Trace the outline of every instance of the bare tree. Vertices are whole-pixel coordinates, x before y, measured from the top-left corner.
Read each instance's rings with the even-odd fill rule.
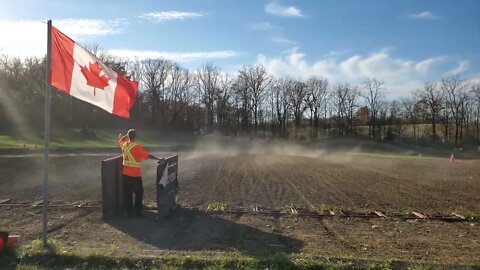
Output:
[[[205,106],[207,110],[207,124],[209,132],[213,131],[215,119],[215,115],[216,99],[218,95],[218,90],[220,74],[220,69],[212,64],[209,63],[202,66],[197,72],[197,88],[201,96],[202,101]]]
[[[388,114],[387,123],[388,127],[387,132],[387,139],[394,139],[397,135],[398,134],[402,132],[402,120],[401,122],[402,114],[402,105],[400,101],[398,100],[393,100],[389,102],[388,103]]]
[[[219,84],[219,88],[217,100],[217,116],[219,124],[222,128],[224,132],[228,132],[232,127],[232,122],[233,114],[232,109],[234,105],[234,94],[233,81],[228,75],[220,76]]]
[[[467,86],[466,82],[460,79],[459,75],[453,75],[446,78],[442,79],[441,88],[444,93],[446,100],[446,104],[449,111],[454,121],[455,127],[455,144],[458,144],[463,138],[463,126],[465,114],[465,103],[468,99],[468,95]]]
[[[480,142],[480,83],[476,83],[471,85],[471,91],[473,95],[473,104],[472,109],[473,107],[473,113],[475,121],[475,131],[476,129],[475,136],[477,142]]]
[[[335,113],[334,119],[337,123],[339,134],[343,135],[347,134],[351,134],[355,132],[355,124],[356,112],[358,107],[358,103],[359,91],[357,87],[353,87],[346,83],[342,84],[340,83],[335,86],[330,94],[332,107]]]
[[[286,136],[286,124],[289,117],[291,113],[291,109],[292,105],[291,105],[289,96],[290,86],[291,80],[283,78],[274,81],[271,88],[273,99],[273,106],[275,109],[276,120],[278,121],[279,128],[279,132],[281,136]]]
[[[432,131],[431,135],[433,140],[437,139],[436,125],[441,116],[441,112],[443,108],[444,102],[443,103],[444,93],[436,85],[435,83],[425,83],[423,90],[418,90],[414,91],[414,95],[419,99],[418,106],[423,118],[428,121],[431,125],[431,129]]]
[[[298,132],[300,127],[301,120],[307,107],[305,103],[305,98],[307,94],[307,84],[299,80],[287,79],[287,86],[289,89],[289,98],[292,108],[292,113],[294,118],[295,132],[296,136],[298,136]]]
[[[375,78],[372,79],[368,78],[363,82],[363,90],[362,96],[365,100],[367,104],[369,111],[370,116],[369,117],[369,133],[372,137],[376,137],[377,120],[378,116],[380,110],[386,95],[385,91],[384,82],[380,81]]]
[[[413,138],[417,140],[417,133],[419,118],[420,117],[419,112],[418,100],[416,96],[414,95],[410,97],[405,97],[401,99],[402,110],[402,114],[403,118],[406,122],[412,126],[413,130]]]
[[[388,120],[387,122],[389,109],[388,106],[388,101],[384,100],[379,104],[379,110],[377,115],[377,119],[376,121],[378,129],[379,132],[377,133],[379,137],[383,140],[385,139],[389,139],[388,137],[388,133],[389,129],[387,126]]]
[[[234,96],[236,111],[237,125],[237,129],[245,131],[249,130],[251,125],[251,99],[248,86],[242,76],[238,76],[234,82],[232,86],[234,91]]]
[[[266,91],[270,84],[272,79],[268,75],[265,69],[262,65],[255,65],[251,66],[245,67],[239,71],[239,76],[243,81],[244,84],[247,88],[250,97],[253,120],[255,132],[257,132],[259,121],[259,113],[261,109],[262,103],[264,99]]]
[[[359,107],[358,100],[360,96],[360,91],[357,86],[348,86],[349,89],[347,97],[347,120],[348,128],[347,133],[352,134],[356,132],[356,111]]]
[[[145,89],[148,102],[151,110],[152,116],[152,120],[154,124],[158,124],[158,118],[159,114],[163,116],[164,109],[165,93],[166,81],[171,67],[171,63],[164,59],[149,59],[142,61],[142,72],[141,81]]]
[[[343,135],[346,133],[346,129],[347,107],[347,97],[349,89],[347,85],[339,83],[333,87],[332,91],[330,95],[331,104],[334,112],[333,118],[336,123],[338,130],[338,134]]]
[[[397,100],[393,100],[388,104],[389,106],[389,110],[388,122],[393,125],[397,125],[399,120],[401,116],[401,103]]]
[[[191,94],[192,78],[191,74],[188,70],[181,68],[178,64],[174,64],[169,74],[169,80],[168,91],[167,95],[169,112],[168,114],[169,120],[169,125],[174,125],[178,119],[179,115],[181,115],[191,99]]]
[[[318,132],[320,115],[324,103],[326,103],[328,83],[328,81],[326,78],[316,77],[310,77],[307,82],[307,89],[308,93],[306,97],[306,104],[310,111],[310,125],[313,129],[313,136],[316,137],[318,136]],[[326,121],[326,119],[323,120]]]

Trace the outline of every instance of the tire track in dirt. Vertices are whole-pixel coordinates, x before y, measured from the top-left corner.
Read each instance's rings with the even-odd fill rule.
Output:
[[[356,251],[357,249],[356,247],[350,244],[348,240],[347,240],[337,232],[335,228],[330,223],[330,222],[325,219],[321,219],[320,222],[323,227],[329,236],[333,238],[338,242],[340,242],[343,246],[352,251]]]
[[[61,223],[48,229],[48,233],[52,233],[58,231],[71,224],[94,213],[95,213],[96,210],[88,209],[90,210],[84,210],[87,212],[83,213],[79,214],[79,215]]]

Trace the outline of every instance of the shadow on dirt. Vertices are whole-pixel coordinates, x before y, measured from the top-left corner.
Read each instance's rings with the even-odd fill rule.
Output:
[[[136,219],[126,219],[116,218],[106,221],[117,229],[132,236],[137,239],[160,249],[181,250],[187,251],[198,250],[212,250],[239,251],[244,254],[252,256],[266,256],[271,254],[284,253],[288,254],[300,251],[303,246],[303,241],[271,232],[272,228],[268,228],[264,231],[242,224],[234,222],[207,212],[192,209],[178,208],[173,213],[163,220],[157,221],[153,221],[157,213],[151,212],[147,212],[144,218]]]

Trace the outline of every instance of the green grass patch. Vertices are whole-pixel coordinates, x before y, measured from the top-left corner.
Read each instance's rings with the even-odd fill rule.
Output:
[[[42,241],[37,239],[16,250],[0,256],[0,269],[340,269],[433,269],[446,268],[441,265],[433,265],[425,263],[405,262],[390,260],[373,260],[353,258],[331,258],[308,253],[298,253],[294,254],[276,253],[263,256],[248,256],[237,253],[226,253],[214,256],[207,252],[193,255],[166,255],[153,257],[131,256],[122,256],[116,257],[97,254],[84,255],[76,254],[72,248],[59,240],[49,239],[47,249],[43,248]],[[461,265],[465,269],[474,269],[478,266]]]
[[[72,252],[72,248],[63,242],[57,239],[52,238],[48,238],[46,247],[44,247],[42,239],[37,239],[33,240],[28,244],[21,247],[18,251],[19,254],[23,255],[27,254],[32,255],[59,254],[67,254]]]
[[[227,256],[223,258],[211,258],[199,256],[180,256],[146,257],[137,258],[129,257],[112,257],[97,255],[86,256],[49,254],[50,255],[29,255],[18,258],[17,262],[9,265],[11,268],[24,269],[124,269],[328,269],[324,264],[310,264],[317,266],[314,268],[301,268],[297,266],[287,257],[283,255],[261,259],[256,259],[244,257],[231,257]]]
[[[209,203],[207,207],[207,211],[214,212],[220,212],[224,211],[228,209],[228,204],[223,202],[211,202],[213,203]]]
[[[456,213],[462,216],[467,220],[474,220],[475,218],[475,214],[465,209],[461,209],[457,211],[456,212]]]
[[[12,256],[9,260],[9,264],[1,264],[6,260],[4,257],[0,258],[0,266],[5,267],[1,269],[273,269],[299,269],[303,270],[318,269],[331,269],[335,270],[360,269],[376,269],[380,270],[387,269],[443,269],[445,266],[420,263],[389,261],[377,261],[348,258],[331,258],[299,254],[290,255],[282,254],[276,254],[262,258],[254,258],[238,255],[218,257],[212,258],[207,256],[195,255],[194,256],[186,255],[181,256],[169,255],[158,257],[114,257],[98,255],[91,255],[85,256],[70,254],[63,255],[57,254],[49,254],[43,255],[37,254],[35,255],[26,255],[16,258]],[[463,266],[464,269],[476,269],[476,266],[467,267]]]
[[[0,135],[0,149],[12,148],[19,149],[26,149],[33,150],[43,148],[43,143],[40,138],[34,139],[22,139],[7,135]]]
[[[337,213],[338,209],[336,207],[329,205],[323,204],[322,202],[322,204],[315,206],[313,210],[319,213],[320,214],[331,213],[329,212]]]

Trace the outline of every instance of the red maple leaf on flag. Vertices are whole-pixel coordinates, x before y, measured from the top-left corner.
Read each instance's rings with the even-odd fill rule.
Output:
[[[105,87],[109,85],[108,80],[109,82],[109,78],[105,75],[104,74],[100,76],[101,68],[97,62],[93,63],[89,63],[89,69],[85,66],[80,66],[82,74],[83,74],[87,81],[87,85],[94,87],[94,97],[96,94],[96,88],[98,88],[104,90]]]

